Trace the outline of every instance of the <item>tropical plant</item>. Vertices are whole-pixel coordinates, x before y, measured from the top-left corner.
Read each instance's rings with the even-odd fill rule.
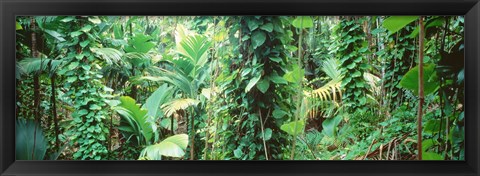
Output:
[[[47,149],[47,140],[44,135],[44,133],[40,125],[31,120],[21,119],[17,119],[15,128],[16,134],[15,138],[16,140],[15,146],[16,148],[16,160],[43,160],[45,156]]]

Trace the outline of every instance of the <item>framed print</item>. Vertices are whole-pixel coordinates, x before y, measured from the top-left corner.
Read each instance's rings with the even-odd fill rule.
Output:
[[[123,0],[101,1],[14,1],[2,0],[1,5],[1,74],[0,163],[1,175],[301,175],[479,175],[478,109],[479,24],[480,6],[477,0],[405,1],[286,1],[190,1],[131,1]]]

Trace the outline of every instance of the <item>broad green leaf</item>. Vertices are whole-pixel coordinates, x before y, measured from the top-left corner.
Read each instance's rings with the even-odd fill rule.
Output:
[[[251,30],[249,31],[253,31],[258,28],[259,24],[259,22],[257,22],[257,21],[253,19],[249,19],[247,18],[246,20],[248,28]]]
[[[167,102],[171,99],[172,96],[174,91],[172,87],[168,87],[168,84],[165,83],[161,86],[154,92],[148,97],[145,103],[142,107],[143,108],[144,108],[148,111],[147,115],[155,120],[159,117],[159,112],[161,104],[163,104]]]
[[[100,24],[101,22],[100,18],[96,16],[92,16],[94,17],[89,17],[88,20],[94,24]]]
[[[241,149],[240,148],[236,148],[238,149],[234,150],[234,156],[239,159],[243,156],[243,153]]]
[[[258,81],[260,80],[261,76],[262,75],[260,75],[256,77],[251,79],[247,85],[245,89],[245,92],[249,92],[253,86],[255,86]]]
[[[268,79],[263,79],[257,83],[257,87],[262,93],[266,93],[267,89],[268,91],[269,85],[270,87],[269,81]]]
[[[272,113],[273,117],[277,119],[279,119],[285,116],[286,114],[287,116],[287,112],[284,111],[280,109],[275,109]]]
[[[70,35],[72,37],[76,37],[81,35],[83,33],[79,31],[73,31],[75,32],[71,32]]]
[[[422,150],[424,153],[431,147],[435,145],[436,145],[437,141],[436,143],[436,140],[428,139],[424,141],[422,141]]]
[[[278,57],[270,57],[269,59],[274,62],[279,63],[283,60],[282,59]]]
[[[289,83],[282,77],[277,75],[270,75],[269,78],[273,83],[278,84],[285,84]]]
[[[305,126],[305,122],[303,120],[299,120],[299,121],[290,122],[282,125],[280,128],[284,131],[293,136],[296,136],[303,133],[304,131]]]
[[[309,28],[313,27],[313,19],[309,16],[298,16],[300,17],[296,17],[294,21],[292,23],[293,26],[297,28]]]
[[[64,22],[69,22],[76,19],[75,18],[74,16],[69,16],[65,18],[64,18],[61,20],[59,21]]]
[[[268,128],[267,127],[264,131],[264,138],[265,136],[264,140],[267,141],[270,139],[271,139],[272,135],[272,129]]]
[[[325,120],[324,121],[322,124],[324,134],[331,137],[335,136],[336,128],[339,124],[341,121],[343,117],[340,115],[338,115],[333,118],[329,118]]]
[[[273,24],[272,23],[268,23],[263,25],[259,28],[263,30],[264,30],[268,32],[272,32],[273,30]]]
[[[67,68],[70,70],[76,69],[78,67],[79,63],[80,62],[72,62],[72,64],[71,62]]]
[[[23,29],[21,25],[17,22],[16,23],[16,30],[22,30]]]
[[[80,46],[83,47],[87,46],[90,42],[89,40],[85,40],[85,41],[80,42]]]
[[[383,22],[383,27],[385,27],[389,32],[391,34],[395,33],[403,28],[407,25],[416,20],[420,17],[418,16],[392,16],[388,18]]]
[[[422,160],[444,160],[443,156],[437,153],[431,152],[424,152],[422,155]]]
[[[251,37],[252,39],[252,43],[253,49],[255,49],[259,46],[260,46],[264,43],[266,39],[266,35],[264,31],[256,30],[258,31],[254,31]]]
[[[92,29],[92,26],[91,25],[87,25],[83,27],[79,30],[84,32],[87,33]]]
[[[116,112],[120,114],[122,118],[121,122],[130,125],[134,130],[135,128],[135,133],[138,137],[142,138],[141,141],[144,141],[145,144],[150,142],[153,136],[153,128],[151,122],[147,120],[147,110],[143,109],[136,103],[134,99],[128,96],[123,96],[119,98],[121,103],[118,106],[113,108],[117,111]]]
[[[65,80],[69,83],[72,83],[78,79],[77,76],[70,76],[72,77],[69,77]]]
[[[297,83],[301,79],[303,79],[304,75],[304,69],[301,69],[297,66],[295,66],[293,70],[286,73],[283,77],[283,78],[289,82]]]
[[[161,142],[160,143],[148,146],[144,149],[143,150],[140,155],[140,158],[147,157],[151,160],[157,160],[161,159],[161,156],[176,157],[183,157],[185,153],[185,150],[188,144],[188,135],[184,134],[179,134],[172,136],[165,139]]]
[[[438,82],[434,64],[424,64],[424,92],[425,96],[435,92],[439,87],[439,82]],[[418,95],[418,83],[419,85],[418,76],[419,72],[418,69],[418,65],[417,65],[406,73],[403,77],[400,82],[400,86],[404,88],[413,91],[414,95]]]

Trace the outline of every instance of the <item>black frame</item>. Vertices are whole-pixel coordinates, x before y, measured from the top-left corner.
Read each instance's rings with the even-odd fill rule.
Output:
[[[480,98],[478,94],[480,79],[479,70],[480,48],[480,4],[478,0],[295,0],[218,0],[108,0],[0,0],[0,10],[1,14],[0,27],[0,141],[0,175],[139,175],[296,175],[449,175],[480,176],[480,162],[479,107]],[[14,23],[16,15],[465,15],[465,68],[466,74],[465,89],[466,97],[465,101],[466,113],[466,151],[465,161],[15,161],[14,117],[15,81],[15,32]]]

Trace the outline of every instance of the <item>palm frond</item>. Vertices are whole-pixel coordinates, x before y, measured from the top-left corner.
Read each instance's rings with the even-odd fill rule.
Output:
[[[20,73],[29,75],[30,74],[46,70],[48,69],[49,72],[53,72],[65,61],[60,60],[56,60],[48,58],[26,58],[18,62],[18,66],[21,71]]]
[[[325,74],[333,80],[343,79],[342,78],[343,76],[341,70],[339,69],[340,67],[340,62],[336,59],[332,58],[324,61],[321,65],[322,68],[321,69]]]
[[[317,98],[321,100],[319,101],[326,101],[331,100],[336,101],[340,99],[341,99],[342,92],[341,89],[341,81],[335,80],[331,80],[326,84],[321,87],[310,92],[306,92],[307,97]]]
[[[183,73],[179,72],[175,72],[175,73],[164,69],[160,69],[162,70],[162,75],[160,76],[143,76],[135,79],[136,82],[144,80],[156,81],[161,82],[165,82],[171,84],[175,86],[181,90],[186,94],[190,95],[191,97],[195,97],[193,96],[196,92],[196,88],[194,88],[194,85],[192,85],[190,80]]]
[[[42,129],[39,124],[36,123],[32,120],[18,119],[16,122],[16,129],[15,127],[16,135],[16,146],[15,144],[16,152],[16,160],[43,160],[46,153],[47,147],[47,140],[44,135]],[[33,159],[32,156],[32,151],[33,152]]]
[[[211,44],[211,42],[207,40],[208,39],[204,36],[200,35],[192,35],[182,39],[177,47],[177,52],[191,60],[194,65],[204,65],[207,61],[207,52]]]
[[[129,53],[124,54],[124,56],[126,59],[128,61],[133,65],[138,67],[143,66],[149,65],[150,62],[151,64],[152,56],[146,53],[133,52],[129,52]]]
[[[114,64],[118,66],[122,66],[126,64],[124,62],[122,59],[122,55],[123,57],[124,53],[116,49],[112,48],[91,48],[91,51],[95,54],[101,58],[105,60],[108,65],[112,65]]]
[[[180,99],[175,99],[162,105],[162,107],[166,116],[171,116],[171,115],[179,110],[183,110],[191,106],[196,106],[199,102],[199,101],[194,99],[188,98],[178,98]]]

